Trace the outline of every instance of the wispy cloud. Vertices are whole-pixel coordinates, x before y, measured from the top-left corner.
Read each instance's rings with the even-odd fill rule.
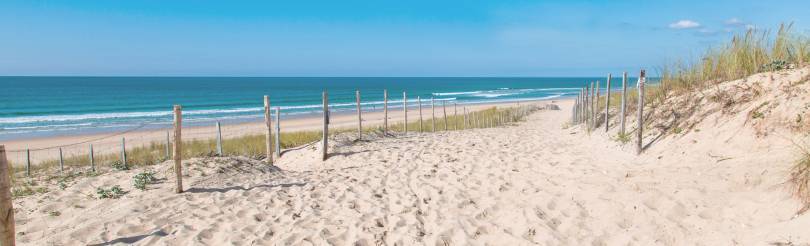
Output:
[[[745,25],[745,23],[739,19],[735,17],[736,18],[732,18],[725,21],[725,25],[730,26],[741,26]]]
[[[689,29],[701,27],[701,24],[695,21],[694,21],[686,19],[684,20],[680,20],[676,22],[669,24],[669,28],[676,29]]]

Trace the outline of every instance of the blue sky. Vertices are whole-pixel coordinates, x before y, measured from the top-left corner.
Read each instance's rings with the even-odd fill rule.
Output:
[[[3,0],[0,4],[0,75],[94,75],[189,76],[602,76],[607,73],[655,67],[679,59],[693,59],[709,46],[720,44],[732,34],[750,28],[774,28],[781,22],[794,22],[798,32],[808,33],[810,1],[517,1],[421,1],[350,0],[336,1],[207,1],[203,0],[143,1],[92,1],[70,0],[63,1]]]

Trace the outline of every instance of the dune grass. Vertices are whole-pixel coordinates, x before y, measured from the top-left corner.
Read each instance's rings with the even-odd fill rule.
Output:
[[[739,79],[756,73],[774,71],[796,67],[802,67],[810,62],[810,39],[793,31],[792,24],[781,24],[775,33],[768,30],[759,30],[751,29],[744,33],[734,35],[731,41],[718,47],[708,49],[699,61],[689,63],[677,62],[662,67],[659,72],[663,91],[656,97],[663,97],[670,92],[678,93],[699,90],[726,81]]]
[[[810,207],[810,152],[803,149],[802,157],[799,160],[793,167],[790,174],[790,181],[792,185],[794,194],[804,205],[804,207],[800,209],[799,214],[806,212]]]
[[[671,97],[701,91],[726,81],[740,79],[757,73],[775,71],[791,68],[801,67],[810,64],[810,38],[793,31],[792,24],[781,24],[775,33],[768,30],[750,29],[746,32],[733,35],[730,41],[717,47],[709,48],[698,60],[690,62],[679,61],[662,66],[657,69],[658,77],[649,79],[645,91],[645,105],[651,106],[659,105]],[[638,93],[636,88],[628,88],[627,111],[634,110],[637,105]],[[614,92],[611,96],[611,108],[618,108],[621,99],[619,93]],[[604,94],[598,101],[600,111],[604,109]],[[712,99],[720,101],[726,98],[721,95],[717,95]],[[654,78],[657,83],[648,83]]]
[[[805,66],[810,63],[810,38],[793,31],[792,24],[783,24],[775,31],[750,29],[745,32],[733,35],[730,41],[719,46],[710,48],[697,60],[690,62],[679,61],[661,66],[658,70],[658,78],[651,77],[645,87],[645,106],[654,108],[666,103],[672,103],[667,99],[705,90],[726,81],[740,79],[757,73],[774,71]],[[720,104],[724,107],[730,107],[738,104],[733,99],[733,95],[726,95],[721,91],[714,95],[710,95],[709,99]],[[633,112],[637,109],[638,92],[635,87],[627,89],[627,112]],[[613,92],[609,107],[617,109],[620,107],[621,93]],[[597,112],[604,112],[604,94],[597,101]],[[690,105],[681,105],[685,107]]]
[[[96,172],[90,172],[90,158],[86,155],[68,156],[64,157],[65,173],[59,173],[59,161],[55,159],[42,161],[32,165],[32,177],[25,176],[25,168],[23,163],[11,163],[12,170],[13,196],[18,197],[47,192],[44,183],[55,180],[59,182],[83,176],[92,176],[116,170],[115,166],[120,166],[120,154],[116,153],[96,154],[93,159],[96,166]],[[453,115],[449,111],[446,122],[448,131],[477,128],[497,127],[511,122],[522,121],[528,113],[533,112],[537,108],[525,106],[518,108],[498,108],[494,107],[470,113],[465,127],[463,114]],[[223,156],[247,156],[252,158],[261,159],[266,158],[265,134],[250,134],[237,137],[223,139]],[[154,165],[168,160],[165,142],[156,141],[146,145],[127,149],[127,168],[133,168]],[[216,138],[188,140],[183,141],[183,159],[208,156],[216,156]],[[281,149],[293,148],[321,140],[322,136],[322,131],[281,132]],[[409,111],[408,132],[419,132],[418,112]],[[389,122],[389,130],[392,135],[402,134],[404,123]],[[344,128],[330,129],[330,136],[356,132],[356,128]],[[443,114],[437,113],[436,124],[436,131],[444,131],[445,122]],[[363,129],[364,134],[382,134],[382,126],[370,126]],[[430,132],[433,121],[424,113],[422,132]]]

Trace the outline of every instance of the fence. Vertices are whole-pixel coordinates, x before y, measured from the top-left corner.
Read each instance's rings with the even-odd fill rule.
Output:
[[[612,75],[608,73],[605,99],[604,112],[601,113],[599,82],[591,82],[591,84],[581,89],[574,102],[571,119],[572,124],[584,124],[588,132],[595,130],[603,121],[605,125],[605,133],[610,130],[611,88]],[[645,96],[644,87],[646,83],[646,74],[645,70],[641,70],[639,74],[637,85],[638,92],[636,100],[637,124],[634,130],[636,134],[635,142],[637,154],[641,154],[643,150],[643,129],[644,123],[643,112],[644,98]],[[627,88],[627,73],[625,72],[622,77],[622,88],[619,94],[620,102],[617,106],[619,115],[619,125],[618,134],[620,138],[628,138],[626,130],[626,118],[628,97]]]
[[[84,141],[63,145],[38,148],[7,150],[10,172],[18,177],[31,177],[35,175],[60,175],[73,172],[104,172],[114,169],[127,169],[133,166],[150,165],[161,163],[179,155],[185,157],[242,155],[258,158],[265,158],[270,163],[281,157],[283,149],[295,147],[323,139],[331,135],[346,132],[349,126],[355,125],[358,139],[363,139],[363,134],[379,134],[390,137],[392,133],[406,133],[410,130],[417,129],[421,132],[426,131],[429,125],[432,132],[497,126],[517,118],[507,118],[506,114],[518,114],[510,111],[497,112],[498,116],[493,112],[468,110],[467,106],[476,107],[451,101],[431,99],[430,117],[426,119],[420,109],[418,122],[402,123],[408,120],[408,108],[422,108],[422,100],[408,102],[407,93],[403,92],[403,104],[399,112],[389,110],[387,89],[383,94],[384,103],[381,115],[373,110],[364,110],[360,91],[356,91],[354,121],[348,117],[336,120],[329,117],[333,106],[329,104],[327,91],[323,93],[324,128],[320,130],[313,129],[296,131],[283,130],[284,112],[278,107],[273,110],[269,97],[264,98],[264,124],[236,124],[230,125],[217,121],[209,127],[195,127],[183,128],[182,134],[183,148],[172,149],[175,139],[180,139],[178,132],[172,133],[171,129],[138,131],[150,125],[144,124],[133,128]],[[178,122],[160,122],[149,124],[162,125],[172,125]],[[448,115],[448,103],[453,107],[453,115]],[[462,115],[457,114],[461,105]],[[492,117],[485,121],[482,117]],[[324,141],[323,150],[328,142]]]

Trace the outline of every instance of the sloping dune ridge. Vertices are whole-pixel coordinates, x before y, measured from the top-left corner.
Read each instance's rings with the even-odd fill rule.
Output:
[[[123,171],[74,180],[63,190],[54,187],[49,192],[15,200],[19,244],[26,245],[140,244],[147,245],[581,245],[798,245],[810,243],[810,213],[797,213],[804,207],[794,195],[789,180],[791,168],[799,158],[808,119],[795,120],[807,115],[810,69],[752,75],[745,79],[727,82],[685,98],[681,96],[648,111],[657,124],[645,138],[645,144],[653,141],[641,156],[636,156],[633,144],[616,141],[615,118],[608,133],[601,127],[590,132],[580,126],[569,126],[571,101],[556,102],[564,110],[539,110],[523,122],[496,128],[430,133],[352,141],[353,135],[341,135],[332,140],[330,159],[321,162],[316,144],[287,151],[274,168],[259,161],[240,157],[214,157],[185,160],[187,192],[175,195],[170,162],[147,168],[157,172],[158,182],[143,192],[132,188],[132,176],[145,170]],[[94,199],[95,188],[118,184],[129,192],[119,199]],[[692,100],[695,107],[685,107],[676,101]],[[628,117],[628,126],[635,125],[635,118]]]

